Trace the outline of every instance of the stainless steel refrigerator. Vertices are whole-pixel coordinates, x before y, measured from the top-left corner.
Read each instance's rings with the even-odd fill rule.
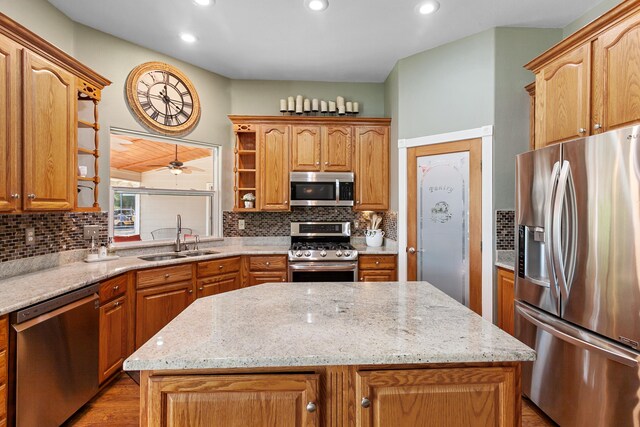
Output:
[[[516,337],[537,351],[537,361],[523,365],[522,382],[524,394],[561,426],[640,426],[640,125],[563,143],[516,156],[516,282],[515,329]]]

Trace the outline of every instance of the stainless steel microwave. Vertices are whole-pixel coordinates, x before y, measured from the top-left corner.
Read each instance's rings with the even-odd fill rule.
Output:
[[[354,173],[312,172],[290,172],[290,206],[354,206]]]

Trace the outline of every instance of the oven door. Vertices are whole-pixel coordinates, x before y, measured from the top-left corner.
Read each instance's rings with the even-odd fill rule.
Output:
[[[288,277],[289,282],[353,282],[357,281],[357,262],[289,262]]]

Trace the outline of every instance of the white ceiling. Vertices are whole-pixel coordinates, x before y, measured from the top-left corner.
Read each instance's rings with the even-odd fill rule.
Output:
[[[228,77],[236,79],[294,80],[347,82],[383,82],[399,59],[493,27],[505,26],[562,28],[602,0],[440,0],[441,8],[436,14],[427,16],[419,15],[414,11],[419,0],[331,0],[328,10],[318,13],[308,11],[301,0],[217,0],[215,5],[206,7],[197,6],[190,0],[48,0],[75,21]],[[192,32],[199,40],[190,46],[178,38],[180,32]]]

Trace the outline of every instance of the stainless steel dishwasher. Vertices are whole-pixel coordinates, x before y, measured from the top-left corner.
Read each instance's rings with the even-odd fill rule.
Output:
[[[92,398],[98,392],[98,345],[99,317],[98,284],[96,284],[35,305],[17,312],[12,319],[12,326],[16,332],[16,427],[37,427],[58,426]]]

